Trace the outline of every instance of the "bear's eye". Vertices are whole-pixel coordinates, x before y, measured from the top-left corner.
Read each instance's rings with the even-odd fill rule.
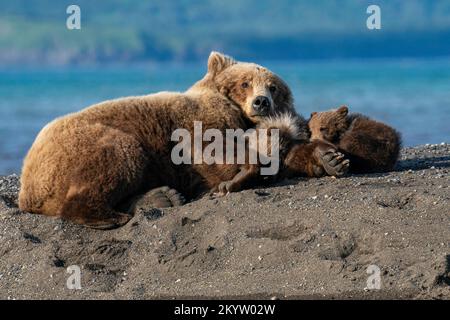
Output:
[[[325,127],[321,127],[320,130],[322,132],[324,132],[328,129]]]
[[[271,93],[275,93],[277,91],[277,87],[275,85],[271,85],[269,88],[269,89]]]
[[[241,87],[245,89],[249,87],[249,83],[247,82],[243,82],[241,85]]]

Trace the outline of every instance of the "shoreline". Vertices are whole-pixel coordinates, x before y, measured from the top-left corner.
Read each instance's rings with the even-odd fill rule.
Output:
[[[0,176],[0,299],[225,299],[412,299],[450,299],[450,144],[433,144],[402,149],[401,158],[395,171],[381,174],[353,175],[337,179],[331,177],[287,180],[268,187],[251,189],[214,199],[207,196],[180,207],[160,209],[158,215],[147,213],[137,215],[124,227],[108,231],[92,230],[57,219],[20,212],[15,206],[18,188],[18,175]],[[81,270],[81,290],[71,290],[66,287],[68,275],[66,267],[77,264]],[[381,290],[367,290],[367,268],[371,264],[380,268]]]

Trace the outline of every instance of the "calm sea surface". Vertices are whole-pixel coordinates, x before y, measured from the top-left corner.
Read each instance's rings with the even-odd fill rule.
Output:
[[[450,59],[442,59],[434,61],[383,61],[361,62],[353,61],[325,62],[264,63],[265,65],[284,78],[291,87],[295,97],[297,110],[307,118],[312,111],[324,110],[344,104],[348,105],[352,111],[363,113],[394,126],[403,134],[403,139],[406,146],[450,141]],[[22,160],[40,129],[48,122],[57,117],[80,109],[103,100],[132,95],[140,95],[165,90],[183,91],[202,76],[205,70],[205,65],[198,65],[113,67],[89,69],[54,69],[0,70],[0,175],[20,172]]]

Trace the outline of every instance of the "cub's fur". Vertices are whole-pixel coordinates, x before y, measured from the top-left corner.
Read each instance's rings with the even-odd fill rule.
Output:
[[[383,123],[372,120],[367,117],[360,114],[348,114],[348,109],[345,105],[337,109],[323,112],[313,112],[309,121],[309,126],[311,133],[311,139],[323,139],[336,145],[340,151],[344,153],[350,160],[350,171],[356,173],[382,172],[392,170],[398,159],[401,146],[401,136],[395,129]]]
[[[310,136],[307,123],[302,117],[293,113],[287,113],[274,116],[270,116],[260,121],[257,126],[257,130],[267,130],[268,141],[266,146],[267,150],[258,150],[259,152],[264,151],[264,154],[274,156],[274,150],[271,149],[272,145],[279,151],[279,171],[276,176],[268,177],[264,177],[264,179],[271,181],[282,178],[299,176],[316,177],[322,176],[326,174],[334,176],[341,176],[347,172],[349,166],[349,162],[342,154],[337,151],[335,146],[325,141],[319,140],[309,141]],[[225,181],[219,184],[218,191],[222,194],[238,191],[258,183],[263,183],[263,177],[260,174],[261,164],[248,164],[239,166],[239,173],[233,179]],[[278,135],[274,136],[270,134],[272,129],[278,129]],[[273,140],[276,136],[278,140]],[[258,135],[258,139],[262,136]]]

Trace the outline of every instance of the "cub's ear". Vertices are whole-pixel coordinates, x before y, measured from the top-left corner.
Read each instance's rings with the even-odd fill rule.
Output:
[[[232,58],[228,56],[218,52],[214,51],[212,51],[209,57],[208,62],[208,73],[212,74],[213,76],[218,74],[230,66],[236,64],[236,61]]]
[[[337,111],[340,115],[345,116],[348,114],[348,107],[346,106],[342,106],[338,108]]]
[[[311,118],[317,114],[317,112],[312,112],[310,116]]]

